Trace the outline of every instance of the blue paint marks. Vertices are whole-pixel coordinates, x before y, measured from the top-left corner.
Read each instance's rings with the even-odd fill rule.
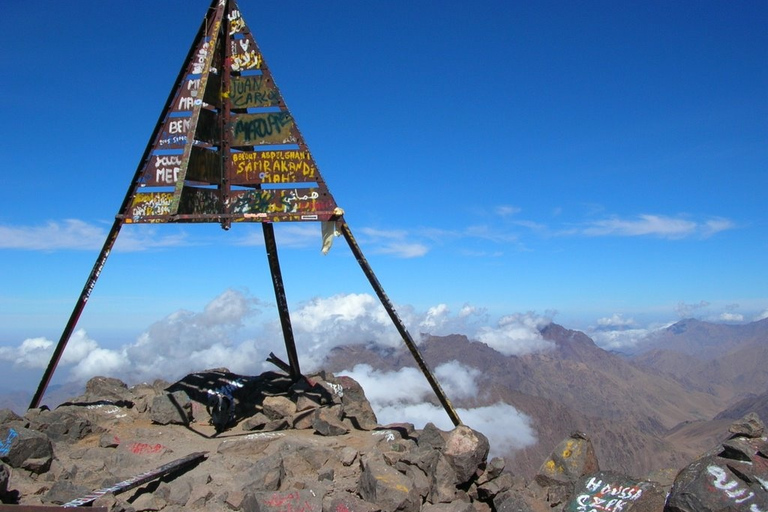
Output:
[[[0,442],[0,457],[7,456],[13,443],[13,440],[19,435],[14,428],[10,428],[7,436],[5,440]]]

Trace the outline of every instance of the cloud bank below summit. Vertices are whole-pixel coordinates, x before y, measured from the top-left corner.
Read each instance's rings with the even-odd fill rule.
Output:
[[[226,367],[235,373],[251,375],[275,369],[264,360],[271,351],[282,355],[284,348],[279,322],[263,322],[257,339],[237,339],[247,322],[269,306],[239,291],[227,290],[214,299],[200,312],[180,310],[153,324],[133,342],[117,348],[103,348],[81,328],[73,334],[61,359],[58,371],[66,374],[67,380],[82,383],[96,375],[113,376],[132,384],[158,378],[174,381],[189,373],[215,367]],[[327,353],[336,346],[371,342],[392,348],[403,347],[403,342],[380,303],[372,295],[349,294],[313,299],[300,305],[291,315],[294,333],[303,371],[307,373],[319,369]],[[343,372],[362,384],[381,424],[406,421],[422,427],[428,422],[447,430],[453,427],[444,409],[429,402],[435,395],[421,372],[415,368],[402,368],[395,372],[379,372],[363,364]],[[478,338],[506,355],[518,355],[549,348],[536,329],[550,321],[534,314],[503,317],[495,328],[479,327],[487,320],[485,311],[466,306],[455,315],[443,304],[421,314],[404,307],[400,314],[406,324],[434,335],[476,331]],[[487,435],[496,454],[523,448],[536,443],[536,435],[529,418],[508,404],[500,403],[483,407],[457,410],[464,422]],[[455,399],[471,398],[477,395],[480,370],[453,361],[436,367],[434,371],[447,395]],[[44,338],[30,338],[15,347],[0,347],[0,359],[21,368],[42,369],[47,365],[55,343]]]
[[[75,330],[60,361],[60,371],[68,371],[68,380],[82,382],[95,375],[111,375],[132,383],[162,378],[172,381],[192,371],[224,366],[237,373],[252,374],[273,368],[265,360],[270,352],[281,354],[285,349],[278,319],[260,323],[255,338],[243,338],[242,333],[253,318],[272,306],[242,292],[230,289],[217,296],[199,312],[179,310],[154,323],[133,342],[114,348],[103,347],[83,329]],[[315,298],[301,304],[291,312],[294,335],[304,371],[313,371],[319,368],[329,351],[338,346],[366,343],[395,348],[403,347],[403,342],[388,315],[376,298],[367,294],[345,294],[324,298]],[[438,305],[421,314],[408,307],[400,308],[399,315],[412,332],[426,332],[436,335],[467,333],[506,355],[519,355],[549,348],[549,343],[541,338],[537,329],[551,320],[532,314],[504,316],[493,328],[486,326],[488,319],[484,310],[465,305],[456,315],[446,305]],[[56,343],[44,338],[29,338],[16,347],[0,347],[0,359],[22,368],[45,368]]]

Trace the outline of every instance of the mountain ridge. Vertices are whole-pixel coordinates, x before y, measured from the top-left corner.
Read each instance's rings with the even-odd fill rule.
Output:
[[[538,437],[537,445],[506,455],[527,475],[532,474],[548,447],[574,430],[585,431],[595,440],[595,448],[609,469],[635,474],[675,467],[704,450],[723,432],[723,421],[714,419],[739,400],[768,388],[768,374],[761,371],[762,366],[768,367],[768,352],[761,349],[768,336],[768,322],[762,321],[748,328],[736,329],[713,327],[713,333],[728,333],[730,351],[715,359],[695,360],[676,350],[659,351],[649,346],[656,359],[621,356],[598,347],[585,333],[551,323],[539,329],[543,339],[552,343],[552,349],[518,356],[504,356],[486,344],[459,334],[444,336],[424,335],[419,349],[432,369],[452,360],[480,370],[478,396],[471,400],[454,400],[456,407],[475,407],[504,401],[532,418]],[[404,366],[416,366],[405,350],[377,351],[371,344],[341,347],[330,353],[323,366],[336,373],[362,361],[378,370],[394,371]],[[684,320],[675,328],[668,328],[672,336],[688,333],[682,348],[692,348],[691,332],[706,333],[710,324],[705,322]],[[741,380],[737,376],[738,360],[746,357],[746,366],[756,369]],[[682,375],[674,372],[675,364],[691,359],[691,368]],[[750,404],[738,410],[741,416],[750,410]],[[702,368],[709,368],[703,375],[696,375]],[[703,345],[711,344],[711,340],[703,340]]]

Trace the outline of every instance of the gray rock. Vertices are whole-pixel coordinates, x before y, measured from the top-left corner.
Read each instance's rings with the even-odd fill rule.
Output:
[[[304,490],[298,490],[296,491],[256,492],[248,493],[242,502],[242,510],[246,512],[283,512],[290,511],[313,512],[323,512],[322,496],[317,496],[315,492]]]
[[[492,501],[494,510],[497,512],[534,512],[534,510],[526,497],[517,491],[508,491],[495,496]]]
[[[11,474],[10,467],[0,461],[0,498],[6,496],[8,492],[8,485]]]
[[[373,457],[364,457],[362,461],[363,468],[360,483],[359,494],[366,501],[373,503],[381,508],[382,512],[392,512],[396,511],[413,512],[420,510],[421,501],[412,482],[404,475],[384,462],[381,458]]]
[[[480,466],[485,464],[490,447],[489,441],[483,434],[463,425],[459,425],[448,433],[445,448],[443,452],[447,460],[455,470],[458,483],[462,484],[470,481],[477,473]]]
[[[120,443],[120,439],[116,435],[107,433],[100,436],[99,441],[99,448],[113,448],[117,447]]]
[[[82,439],[89,434],[93,432],[102,432],[103,428],[93,425],[88,417],[87,409],[76,406],[63,406],[52,411],[43,411],[30,422],[30,428],[44,433],[54,442],[64,441],[73,442]]]
[[[260,412],[248,418],[241,423],[241,427],[243,431],[263,430],[266,425],[271,421],[267,416]]]
[[[358,450],[352,447],[344,447],[339,454],[339,459],[343,466],[347,466],[347,467],[352,465],[356,459],[358,455]]]
[[[53,448],[50,438],[44,434],[31,429],[0,426],[0,460],[15,468],[25,468],[30,465],[29,470],[38,473],[47,471],[53,457]]]
[[[482,485],[484,483],[494,479],[501,475],[506,466],[506,460],[500,457],[494,457],[487,463],[483,469],[483,472],[478,479],[478,485]]]
[[[83,486],[77,485],[70,481],[60,480],[54,483],[49,491],[43,496],[42,501],[45,503],[50,503],[60,505],[81,497],[85,496],[91,492],[91,489]]]
[[[758,454],[752,460],[746,461],[722,457],[711,452],[690,464],[679,473],[670,492],[665,512],[715,512],[736,510],[753,511],[763,511],[768,509],[768,459]],[[749,441],[760,442],[758,438]]]
[[[106,377],[98,376],[89,380],[86,384],[85,394],[77,400],[79,401],[94,402],[104,401],[124,405],[133,405],[132,394],[126,384],[118,379]]]
[[[296,412],[296,404],[285,396],[269,396],[264,398],[262,405],[262,413],[272,420],[279,419],[284,419],[291,418]]]
[[[17,426],[26,427],[26,420],[20,416],[10,409],[0,409],[0,425],[12,424],[10,426]]]
[[[320,408],[316,410],[313,418],[312,427],[315,431],[317,433],[324,436],[337,436],[346,434],[350,431],[343,422],[339,419],[340,408],[334,407],[329,408]]]
[[[275,454],[260,459],[251,465],[241,476],[249,481],[240,488],[244,491],[248,492],[277,491],[285,477],[285,469],[282,456]]]
[[[457,501],[447,503],[436,503],[438,504],[427,503],[421,508],[422,512],[476,512],[471,502]]]
[[[343,493],[333,493],[327,496],[323,500],[323,512],[378,512],[380,509],[373,504],[363,500],[354,494],[345,492]]]
[[[344,417],[349,419],[357,430],[372,430],[378,426],[378,422],[375,413],[366,397],[363,389],[358,382],[349,377],[341,376],[328,380],[341,387],[341,399],[344,409]]]
[[[426,424],[424,428],[420,433],[417,440],[419,446],[431,449],[440,450],[444,449],[446,442],[446,433],[439,429],[431,422]]]
[[[431,469],[431,473],[430,492],[428,498],[429,503],[447,503],[452,501],[456,498],[457,484],[462,483],[459,478],[452,464],[443,453],[439,453],[435,463]]]
[[[568,489],[572,489],[575,482],[583,476],[599,472],[599,464],[592,443],[588,437],[580,433],[574,433],[560,443],[553,451],[549,458],[543,463],[535,477],[535,481],[543,487],[565,485]]]
[[[661,485],[655,482],[634,479],[614,472],[603,471],[580,478],[575,484],[573,496],[563,509],[564,512],[576,512],[593,508],[609,510],[620,510],[624,512],[654,512],[664,509],[666,491]]]
[[[478,486],[478,497],[485,501],[490,499],[494,496],[511,489],[515,486],[515,477],[510,473],[502,473],[492,480],[487,480]]]
[[[155,423],[162,425],[173,424],[188,425],[192,418],[192,409],[190,400],[185,391],[175,391],[174,392],[161,394],[154,397],[150,406],[150,419]]]
[[[765,426],[756,413],[752,412],[730,425],[729,432],[737,436],[744,436],[752,438],[758,438],[763,436],[765,432]]]
[[[308,429],[312,428],[312,424],[314,419],[315,412],[319,409],[316,407],[298,411],[292,418],[290,422],[294,429],[301,430]]]

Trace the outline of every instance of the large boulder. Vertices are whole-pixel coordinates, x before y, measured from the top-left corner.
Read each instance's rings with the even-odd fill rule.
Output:
[[[93,432],[100,432],[104,429],[93,425],[88,415],[88,409],[84,407],[74,406],[62,406],[52,411],[46,410],[41,410],[38,414],[32,415],[29,428],[45,433],[54,442],[64,441],[73,442],[82,439]]]
[[[447,460],[455,471],[458,485],[469,482],[476,474],[480,466],[484,465],[490,448],[489,442],[486,436],[464,425],[459,425],[448,433],[443,452]]]
[[[184,391],[179,390],[155,396],[151,403],[150,410],[150,419],[155,423],[162,425],[173,424],[188,425],[192,419],[192,408],[190,399]]]
[[[344,412],[344,417],[350,420],[356,429],[367,430],[372,430],[378,426],[378,420],[369,402],[366,397],[363,389],[358,382],[351,378],[346,376],[327,379],[335,384],[339,394],[340,394]]]
[[[556,485],[565,485],[572,486],[579,478],[599,471],[599,464],[591,440],[584,433],[575,432],[559,443],[550,456],[541,466],[535,480],[538,484],[544,487]]]
[[[676,478],[667,502],[666,512],[723,512],[737,510],[748,512],[768,512],[768,439],[762,435],[766,430],[757,416],[749,416],[737,421],[730,429],[732,437],[683,469]]]
[[[247,494],[239,506],[240,509],[246,512],[281,512],[290,511],[313,512],[322,512],[323,508],[322,497],[310,490],[291,490],[293,491],[275,492],[256,492]]]
[[[657,512],[663,509],[666,497],[666,492],[662,486],[656,482],[644,481],[631,478],[624,475],[606,471],[603,471],[580,478],[575,485],[573,497],[564,507],[563,512],[580,512],[591,509],[603,511],[644,512]]]
[[[363,499],[380,507],[382,512],[393,512],[397,511],[408,512],[415,512],[421,509],[421,500],[415,489],[413,482],[397,470],[388,464],[380,457],[363,457],[362,464],[362,473],[360,481],[359,494]]]
[[[0,426],[0,460],[15,468],[23,468],[35,473],[41,473],[47,471],[53,459],[53,446],[50,438],[41,432],[25,428],[17,428],[5,426]]]
[[[76,402],[94,403],[107,402],[123,406],[133,406],[133,396],[131,391],[125,383],[118,379],[108,377],[98,376],[90,379],[86,384],[85,392],[82,396],[77,398]]]

